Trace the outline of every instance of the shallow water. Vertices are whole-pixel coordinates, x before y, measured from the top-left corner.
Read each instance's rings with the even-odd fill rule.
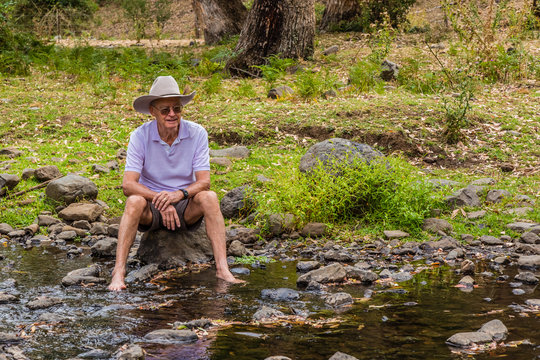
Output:
[[[453,286],[460,278],[449,268],[429,268],[397,288],[383,288],[380,284],[369,287],[355,284],[329,288],[329,292],[345,291],[358,299],[353,306],[337,313],[324,305],[320,295],[303,292],[298,302],[278,303],[261,299],[261,289],[283,287],[296,289],[296,262],[279,262],[268,264],[266,269],[252,269],[251,275],[242,277],[249,282],[244,286],[227,286],[215,280],[213,270],[209,269],[159,281],[159,286],[131,286],[127,292],[109,293],[104,285],[88,288],[77,287],[65,288],[60,285],[62,277],[70,271],[91,264],[94,260],[87,256],[67,260],[65,253],[53,247],[24,250],[16,245],[0,248],[0,253],[5,259],[0,261],[0,292],[7,279],[16,279],[16,291],[21,301],[14,304],[0,304],[0,331],[17,332],[24,330],[29,336],[20,346],[31,359],[67,359],[94,348],[115,352],[122,344],[137,342],[148,352],[147,359],[262,359],[274,355],[284,355],[294,359],[327,359],[338,350],[361,359],[439,359],[460,358],[445,344],[445,340],[456,332],[475,331],[488,320],[499,319],[510,329],[507,342],[527,339],[536,345],[522,345],[515,347],[501,347],[492,351],[474,355],[473,359],[489,359],[497,357],[520,360],[536,359],[540,354],[540,316],[536,313],[520,313],[512,305],[523,305],[526,299],[540,298],[537,287],[522,286],[526,293],[519,296],[513,295],[509,284],[517,270],[513,268],[504,269],[510,279],[497,282],[497,275],[490,277],[474,276],[479,286],[468,294]],[[153,329],[168,328],[174,321],[187,321],[203,317],[230,321],[249,322],[253,314],[263,304],[273,305],[289,315],[293,311],[310,314],[309,319],[338,319],[338,321],[319,327],[297,324],[266,326],[238,324],[219,330],[216,335],[204,337],[195,344],[168,346],[144,343],[141,338]],[[31,311],[24,305],[39,295],[63,297],[64,303],[51,308]],[[52,312],[67,317],[65,323],[53,324],[38,319],[41,314]],[[360,300],[368,289],[375,291],[369,300]],[[112,267],[112,262],[102,264]]]

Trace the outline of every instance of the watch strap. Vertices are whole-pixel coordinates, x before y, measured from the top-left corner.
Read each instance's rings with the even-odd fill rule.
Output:
[[[189,195],[188,191],[186,189],[182,189],[182,188],[178,190],[182,191],[183,195],[184,195],[184,199],[187,199]]]

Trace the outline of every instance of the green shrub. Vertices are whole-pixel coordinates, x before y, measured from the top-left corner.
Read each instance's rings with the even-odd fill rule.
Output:
[[[471,100],[473,96],[472,87],[472,82],[469,80],[464,80],[457,85],[455,85],[459,88],[459,92],[453,96],[442,96],[444,115],[445,113],[444,122],[444,130],[443,135],[447,142],[447,143],[452,144],[464,139],[463,134],[460,132],[469,125],[467,115],[471,107]]]
[[[269,56],[266,60],[267,64],[257,66],[253,66],[253,68],[257,69],[270,86],[274,85],[276,81],[283,77],[286,73],[286,69],[296,63],[296,61],[292,59],[285,58],[281,58],[279,54]]]
[[[202,87],[205,93],[209,95],[214,94],[216,94],[220,92],[222,88],[222,80],[223,78],[221,74],[217,73],[215,74],[214,74],[202,84]]]
[[[275,181],[267,184],[264,192],[258,200],[261,214],[278,213],[291,213],[295,216],[300,226],[309,222],[321,222],[329,224],[341,224],[353,220],[358,220],[366,224],[403,229],[415,233],[419,233],[424,217],[429,215],[431,209],[441,205],[440,201],[433,198],[431,190],[422,180],[422,175],[404,160],[397,158],[384,158],[369,165],[361,161],[354,161],[349,165],[334,163],[331,170],[320,165],[308,174],[302,173],[297,169],[281,168],[276,170]]]
[[[331,73],[327,68],[324,71],[314,72],[310,70],[299,72],[295,82],[299,95],[304,98],[312,98],[321,96],[326,91],[337,88],[339,85],[339,81],[337,76],[335,73]]]
[[[420,93],[424,94],[435,93],[439,91],[444,87],[447,80],[442,72],[440,71],[425,70],[423,67],[429,63],[416,59],[418,58],[406,58],[401,61],[402,66],[400,69],[397,78],[398,83],[404,88],[414,93]]]
[[[237,98],[253,98],[257,96],[257,94],[252,84],[249,80],[245,79],[241,79],[239,84],[236,90],[235,89],[235,94]]]
[[[355,87],[358,90],[362,92],[367,92],[371,90],[375,89],[379,90],[383,88],[384,82],[379,78],[380,68],[380,63],[375,63],[368,59],[359,61],[356,65],[354,65],[351,69],[349,73],[349,83]]]

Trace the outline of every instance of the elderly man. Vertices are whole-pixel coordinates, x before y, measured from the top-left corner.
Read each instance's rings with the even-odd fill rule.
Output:
[[[124,281],[127,257],[137,232],[153,230],[163,227],[173,231],[191,231],[198,228],[204,216],[207,234],[212,246],[216,267],[216,277],[231,283],[241,282],[230,273],[226,259],[226,250],[225,227],[217,196],[214,192],[210,191],[210,173],[208,139],[206,130],[201,126],[181,118],[182,107],[193,99],[194,94],[182,95],[174,78],[170,76],[160,76],[154,81],[149,94],[135,99],[133,105],[136,111],[151,115],[156,119],[140,126],[131,135],[128,147],[126,163],[122,187],[127,198],[119,229],[116,261],[109,290],[117,291],[127,288]]]

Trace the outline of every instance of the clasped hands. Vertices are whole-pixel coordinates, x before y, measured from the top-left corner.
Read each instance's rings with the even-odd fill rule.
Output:
[[[173,192],[163,191],[155,195],[152,201],[155,208],[160,212],[162,216],[162,220],[165,227],[170,230],[175,230],[176,228],[180,228],[181,224],[176,209],[174,205],[183,199],[183,194],[177,191]]]

